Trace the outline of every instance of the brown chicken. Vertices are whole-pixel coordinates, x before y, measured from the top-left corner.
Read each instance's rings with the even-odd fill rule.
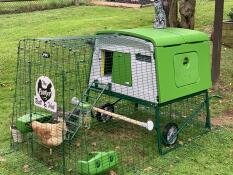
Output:
[[[67,127],[65,123],[66,122],[61,121],[55,124],[47,123],[41,123],[37,121],[33,121],[32,124],[32,128],[33,130],[36,134],[42,143],[50,147],[57,146],[61,144],[64,138],[67,131]]]

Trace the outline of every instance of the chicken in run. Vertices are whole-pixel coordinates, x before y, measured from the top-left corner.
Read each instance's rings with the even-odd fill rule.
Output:
[[[49,147],[50,149],[50,154],[52,154],[52,147],[55,147],[61,145],[66,135],[68,129],[66,125],[66,122],[61,117],[57,117],[56,123],[42,123],[37,121],[33,121],[32,124],[32,128],[34,132],[37,136],[41,143]]]
[[[65,135],[67,130],[67,128],[65,124],[65,122],[60,122],[55,124],[47,123],[41,123],[37,121],[33,121],[32,124],[32,128],[33,130],[39,138],[43,144],[44,144],[50,147],[57,146],[58,146],[62,143],[63,139],[63,135]]]

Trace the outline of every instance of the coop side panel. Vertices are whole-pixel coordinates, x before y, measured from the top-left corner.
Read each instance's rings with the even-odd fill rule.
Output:
[[[109,38],[105,37],[97,39],[93,56],[92,65],[89,84],[91,84],[94,80],[98,80],[103,83],[112,83],[112,91],[121,94],[140,99],[154,103],[157,103],[157,89],[156,78],[155,63],[153,47],[151,43],[135,38],[123,36],[113,38]],[[112,82],[112,76],[102,76],[102,66],[103,66],[102,62],[103,50],[109,50],[115,52],[128,53],[130,54],[131,64],[132,81],[132,85],[128,86],[119,84]],[[135,58],[138,53],[152,57],[150,63],[144,61],[140,61]]]
[[[161,103],[181,97],[197,92],[210,88],[212,86],[211,79],[210,51],[209,41],[203,41],[205,42],[191,43],[174,46],[164,47],[157,47],[156,53],[157,55],[157,73],[159,93],[159,102]],[[178,63],[175,62],[176,58],[174,57],[179,57],[179,54],[184,55],[192,55],[194,52],[197,56],[195,61],[196,66],[192,69],[197,69],[193,72],[187,72],[191,75],[185,75],[185,70],[180,72],[180,74],[176,73],[176,67]],[[184,83],[181,82],[177,83],[176,74],[180,76],[181,81],[184,81]],[[187,82],[194,77],[195,80],[188,83]],[[184,64],[182,61],[180,64]],[[198,74],[195,76],[192,74]],[[182,66],[184,65],[179,65]]]

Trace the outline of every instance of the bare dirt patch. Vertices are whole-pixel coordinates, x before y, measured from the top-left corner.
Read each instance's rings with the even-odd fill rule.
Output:
[[[227,110],[227,111],[223,113],[222,117],[218,117],[212,118],[212,124],[218,126],[228,126],[233,125],[233,108],[229,110]]]
[[[91,3],[91,4],[99,6],[103,6],[118,7],[133,8],[140,8],[150,6],[152,6],[152,3],[147,3],[149,4],[143,3],[127,3],[127,1],[114,2],[108,1],[104,1],[92,0]]]

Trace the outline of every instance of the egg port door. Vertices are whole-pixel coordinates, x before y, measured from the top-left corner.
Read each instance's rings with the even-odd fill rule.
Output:
[[[197,52],[190,52],[186,53],[176,54],[174,57],[174,65],[175,81],[176,85],[178,88],[183,87],[188,85],[197,83],[200,79],[198,67],[198,56]]]

